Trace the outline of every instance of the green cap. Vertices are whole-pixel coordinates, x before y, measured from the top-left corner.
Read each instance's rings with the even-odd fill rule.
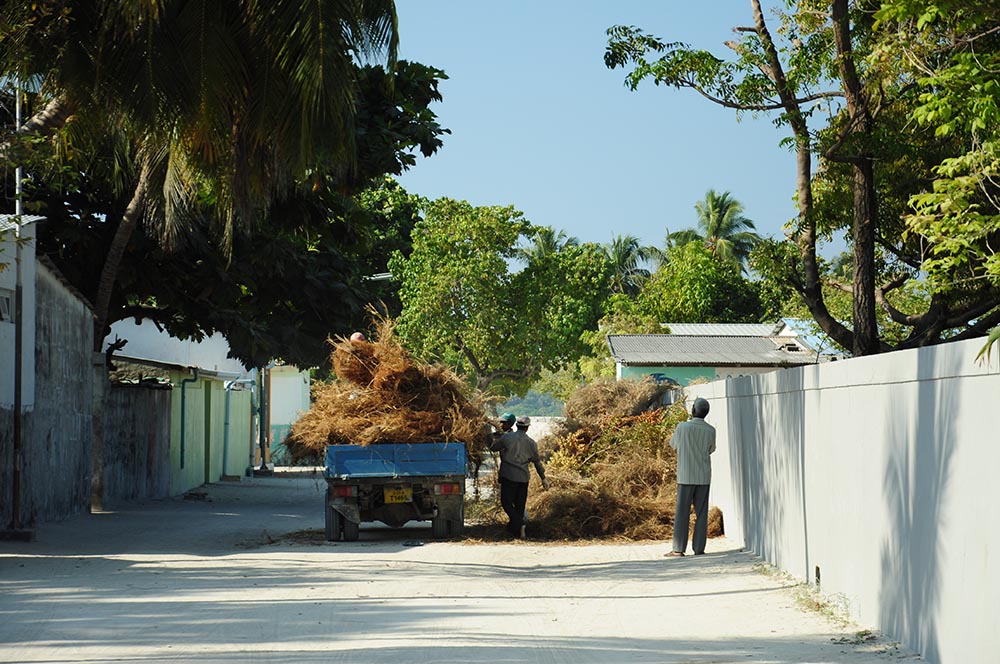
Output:
[[[506,422],[513,423],[516,419],[514,413],[506,412],[501,416],[500,420]]]

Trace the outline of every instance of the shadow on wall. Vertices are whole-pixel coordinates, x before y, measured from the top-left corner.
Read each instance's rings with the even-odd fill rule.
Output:
[[[748,548],[765,559],[792,572],[802,569],[802,577],[808,579],[809,566],[804,484],[805,470],[805,422],[803,380],[803,369],[790,369],[768,375],[742,377],[734,381],[729,404],[730,460],[736,485],[734,493],[742,519],[744,540]],[[783,532],[800,532],[802,544],[797,547],[794,542],[782,542],[779,534]],[[781,560],[783,551],[801,551],[805,568],[798,568],[799,560]],[[769,381],[774,381],[774,390],[765,395],[760,394]],[[767,435],[768,431],[782,431],[780,438]]]
[[[915,423],[904,417],[888,417],[885,436],[889,446],[888,460],[884,475],[884,492],[888,513],[894,527],[883,542],[881,556],[882,581],[880,623],[884,630],[905,639],[930,661],[940,661],[936,624],[940,602],[942,505],[948,486],[948,481],[956,440],[954,427],[958,411],[957,393],[942,380],[923,380],[918,383],[917,413]],[[930,375],[932,368],[937,375],[959,375],[961,355],[945,356],[955,358],[955,367],[924,367],[934,354],[921,353],[917,361],[918,376]]]

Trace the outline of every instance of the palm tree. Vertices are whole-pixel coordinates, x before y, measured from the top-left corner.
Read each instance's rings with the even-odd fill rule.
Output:
[[[754,232],[754,222],[743,216],[744,206],[728,192],[717,193],[710,188],[703,199],[694,205],[698,219],[698,229],[689,229],[667,234],[667,247],[685,244],[694,241],[702,241],[714,255],[721,259],[738,265],[742,271],[746,271],[746,261],[753,247],[760,241],[760,237]]]
[[[125,131],[135,146],[119,178],[132,197],[118,223],[95,296],[95,345],[101,344],[108,321],[108,309],[121,257],[138,222],[158,223],[168,236],[191,208],[195,197],[210,201],[226,240],[236,228],[251,228],[266,205],[312,168],[350,170],[352,162],[355,59],[395,58],[397,39],[393,0],[67,0],[55,11],[46,3],[4,3],[0,13],[0,75],[41,81],[39,100],[45,106],[17,132],[45,136],[59,130],[72,117],[96,132]]]
[[[636,295],[641,289],[642,285],[650,275],[649,270],[642,267],[643,262],[657,259],[660,253],[654,248],[641,246],[638,239],[632,235],[625,236],[615,235],[609,245],[604,245],[604,249],[612,268],[611,291],[628,295]]]
[[[563,230],[557,231],[551,227],[536,227],[529,238],[532,243],[525,247],[517,249],[516,256],[529,264],[538,260],[558,253],[568,248],[580,246],[577,237],[567,236]]]

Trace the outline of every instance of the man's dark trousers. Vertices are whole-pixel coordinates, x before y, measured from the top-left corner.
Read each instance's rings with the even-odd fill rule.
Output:
[[[519,534],[524,521],[524,515],[528,493],[528,483],[516,482],[501,477],[500,482],[500,490],[501,505],[510,520],[507,530],[516,536]]]
[[[707,538],[709,485],[679,484],[678,489],[674,522],[673,551],[682,553],[686,550],[689,531],[690,508],[693,503],[695,509],[696,519],[692,542],[692,547],[695,554],[704,554]]]

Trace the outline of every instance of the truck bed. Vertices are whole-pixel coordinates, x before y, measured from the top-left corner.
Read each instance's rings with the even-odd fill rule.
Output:
[[[467,468],[467,453],[464,444],[459,442],[439,442],[435,443],[398,443],[367,445],[332,445],[328,447],[324,475],[327,479],[392,478],[465,475]]]

